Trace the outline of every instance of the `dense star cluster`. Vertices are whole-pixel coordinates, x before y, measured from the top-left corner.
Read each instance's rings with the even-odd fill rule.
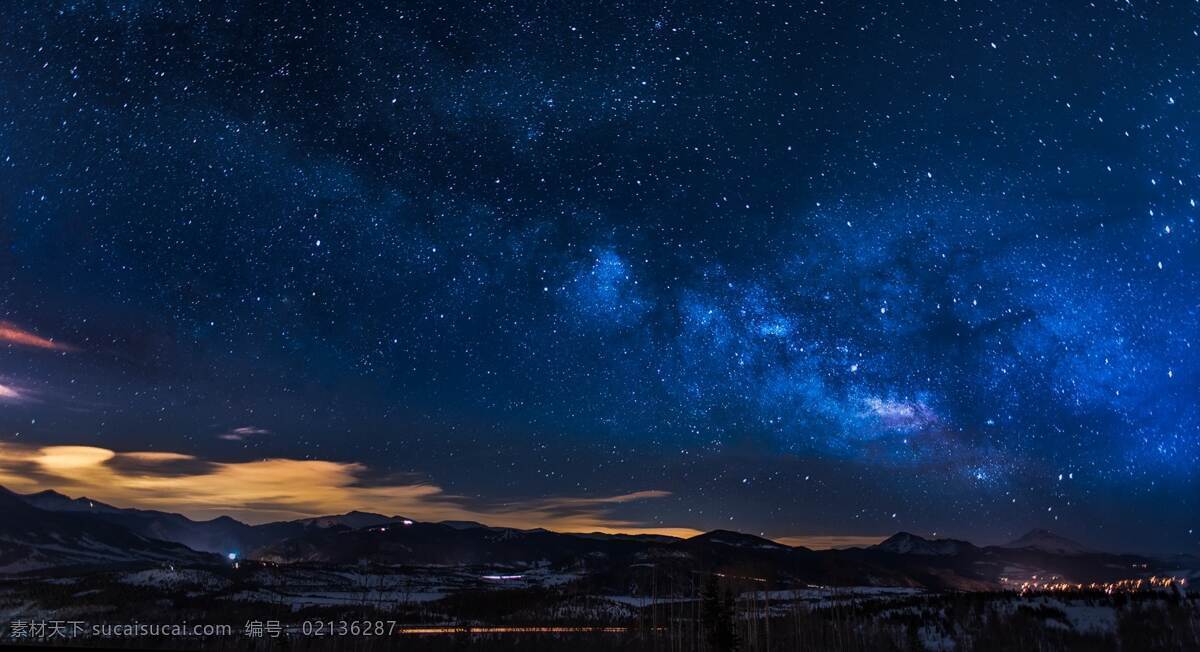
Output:
[[[225,3],[11,2],[0,14],[0,438],[26,446],[60,444],[179,452],[198,460],[315,459],[364,464],[363,482],[430,482],[476,506],[559,496],[653,496],[615,501],[614,516],[643,527],[731,528],[774,536],[883,535],[901,529],[995,541],[1039,525],[1106,546],[1182,550],[1200,546],[1200,162],[1200,11],[1194,3],[644,3]]]

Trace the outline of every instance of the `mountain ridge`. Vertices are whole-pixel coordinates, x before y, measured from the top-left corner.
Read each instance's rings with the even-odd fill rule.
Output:
[[[180,563],[212,563],[217,560],[213,555],[195,551],[181,544],[144,536],[89,514],[78,514],[72,511],[54,511],[38,508],[25,501],[21,495],[0,487],[0,549],[0,573],[13,573],[65,566],[98,565],[145,562]]]
[[[871,548],[898,554],[912,554],[934,556],[957,555],[967,549],[978,548],[968,541],[952,539],[927,539],[908,532],[901,531]]]
[[[1090,554],[1099,552],[1073,540],[1042,528],[1034,528],[1018,538],[1000,546],[1004,548],[1028,548],[1061,554]]]
[[[496,567],[519,569],[536,566],[590,577],[592,581],[614,586],[638,581],[639,568],[655,567],[664,573],[688,574],[694,569],[757,578],[786,585],[826,584],[917,587],[935,590],[995,590],[1037,577],[1058,577],[1090,582],[1180,572],[1196,578],[1200,560],[1183,554],[1169,560],[1080,550],[1079,544],[1039,529],[1013,542],[1019,546],[980,546],[958,539],[928,539],[903,530],[874,546],[833,550],[816,550],[782,544],[757,535],[719,529],[684,539],[652,535],[553,532],[542,529],[525,530],[451,521],[431,523],[359,511],[251,526],[227,516],[201,522],[173,513],[124,509],[84,499],[43,492],[26,495],[0,491],[0,517],[34,524],[5,538],[0,528],[0,569],[20,567],[3,565],[5,559],[28,558],[47,542],[36,531],[86,529],[108,550],[129,544],[133,552],[115,556],[143,561],[174,558],[212,564],[211,552],[275,564]],[[86,561],[88,551],[82,535],[70,539],[74,547],[62,559],[44,558],[40,566]],[[42,509],[30,503],[60,507],[59,511]],[[192,540],[208,547],[203,551],[189,544]]]

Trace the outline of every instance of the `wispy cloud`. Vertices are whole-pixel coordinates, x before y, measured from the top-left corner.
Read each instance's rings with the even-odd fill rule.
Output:
[[[18,401],[23,399],[24,397],[22,392],[13,386],[4,384],[0,384],[0,400],[13,401]]]
[[[242,426],[222,433],[216,436],[220,439],[231,441],[243,441],[252,437],[271,434],[270,430],[253,426]]]
[[[15,324],[5,321],[0,321],[0,342],[5,342],[16,345],[58,351],[72,351],[77,349],[71,345],[42,337]]]
[[[30,388],[24,385],[7,378],[0,377],[0,404],[9,403],[24,403],[36,400],[36,392]]]
[[[337,513],[360,509],[430,521],[471,520],[499,526],[581,532],[646,533],[692,536],[700,532],[689,528],[662,527],[616,516],[615,511],[624,504],[667,497],[670,492],[651,490],[614,495],[549,497],[503,502],[480,501],[449,494],[431,483],[366,483],[368,468],[360,463],[279,458],[240,462],[220,462],[174,452],[122,452],[91,446],[30,446],[0,442],[0,483],[20,492],[49,488],[120,505],[182,512],[196,519],[227,514],[253,523]]]

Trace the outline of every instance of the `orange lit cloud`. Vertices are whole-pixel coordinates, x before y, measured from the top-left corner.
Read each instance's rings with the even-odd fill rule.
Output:
[[[70,345],[41,337],[10,322],[0,321],[0,342],[6,342],[17,345],[59,351],[71,351],[76,349]]]
[[[34,447],[0,442],[0,484],[21,493],[49,488],[74,496],[84,496],[118,505],[180,512],[201,520],[225,514],[253,523],[345,512],[358,509],[428,521],[471,520],[499,526],[581,532],[646,533],[691,536],[700,532],[689,528],[659,527],[613,516],[613,507],[635,501],[659,499],[671,494],[663,491],[642,491],[612,496],[588,497],[551,497],[504,503],[480,503],[446,493],[438,486],[425,483],[395,484],[368,484],[363,479],[368,469],[360,463],[276,458],[244,462],[216,462],[174,452],[121,452],[91,446],[56,446]]]

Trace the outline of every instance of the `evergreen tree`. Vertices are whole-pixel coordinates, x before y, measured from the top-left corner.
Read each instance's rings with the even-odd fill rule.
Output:
[[[732,591],[728,589],[722,590],[715,575],[710,577],[705,586],[702,597],[702,617],[706,638],[711,650],[718,652],[734,652],[740,647],[735,625],[735,601]]]

